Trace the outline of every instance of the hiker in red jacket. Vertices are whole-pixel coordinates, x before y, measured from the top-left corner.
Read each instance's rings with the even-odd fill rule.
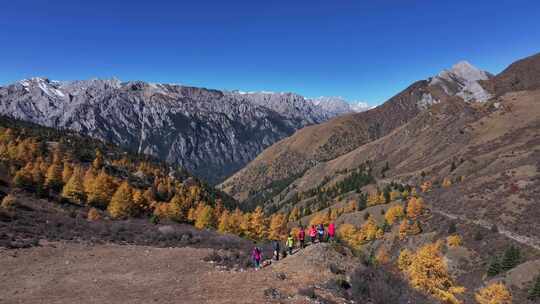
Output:
[[[305,232],[303,226],[300,226],[300,229],[298,233],[298,240],[300,244],[300,248],[303,249],[305,245]]]
[[[335,225],[333,222],[329,224],[328,229],[328,233],[329,239],[330,241],[334,241],[335,233]]]
[[[315,243],[317,236],[317,231],[314,225],[312,225],[309,231],[309,234],[312,245],[313,244]]]

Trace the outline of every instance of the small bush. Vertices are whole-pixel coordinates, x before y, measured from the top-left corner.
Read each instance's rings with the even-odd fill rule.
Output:
[[[302,288],[299,289],[298,292],[299,295],[307,297],[311,299],[316,299],[317,297],[315,292],[315,288],[311,286],[310,287]]]
[[[102,218],[99,212],[96,208],[90,208],[89,212],[88,210],[87,219],[90,221],[96,221]]]
[[[483,236],[482,232],[478,230],[479,231],[476,231],[473,237],[475,241],[479,241],[483,240]]]
[[[149,219],[150,223],[154,224],[155,225],[159,224],[160,220],[159,216],[154,214],[152,214]]]
[[[344,274],[345,274],[345,271],[337,266],[337,265],[332,263],[332,264],[329,265],[329,269],[331,272],[332,273],[337,275]]]
[[[455,248],[461,246],[463,241],[462,242],[462,238],[459,235],[455,234],[454,235],[448,236],[447,239],[447,243],[448,247],[453,248]]]
[[[448,234],[455,234],[457,231],[456,223],[455,222],[451,222],[449,225],[448,230]]]
[[[7,210],[12,209],[15,207],[17,202],[16,197],[11,194],[8,194],[8,195],[4,197],[1,203],[1,206],[2,208]]]

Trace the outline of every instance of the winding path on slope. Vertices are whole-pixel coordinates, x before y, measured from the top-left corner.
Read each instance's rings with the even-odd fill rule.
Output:
[[[500,225],[497,225],[498,233],[502,235],[515,241],[533,248],[540,251],[540,240],[534,238],[521,235],[512,232],[506,229]],[[484,220],[472,220],[467,218],[467,217],[450,213],[441,210],[430,206],[431,211],[452,219],[458,219],[461,221],[471,224],[483,227],[483,228],[490,229],[494,225]]]

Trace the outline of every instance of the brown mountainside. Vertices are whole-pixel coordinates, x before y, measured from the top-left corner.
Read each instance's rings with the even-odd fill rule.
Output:
[[[280,141],[265,150],[253,161],[219,186],[240,201],[244,201],[251,197],[253,193],[264,190],[271,190],[273,183],[286,180],[299,174],[321,162],[333,159],[350,151],[357,147],[381,137],[407,122],[418,114],[425,106],[420,101],[427,97],[440,101],[450,97],[439,87],[430,85],[428,81],[424,80],[413,84],[377,108],[364,112],[341,116],[321,124],[307,127],[298,131],[291,136]]]

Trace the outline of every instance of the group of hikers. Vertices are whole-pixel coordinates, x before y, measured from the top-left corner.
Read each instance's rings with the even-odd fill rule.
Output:
[[[296,243],[300,249],[305,248],[307,239],[312,244],[318,242],[333,241],[335,238],[336,228],[334,223],[330,223],[326,229],[323,224],[313,225],[307,230],[301,225],[296,235],[293,235],[293,232],[290,232],[285,242],[285,247],[283,251],[281,251],[281,240],[272,240],[273,260],[278,261],[282,257],[293,254],[293,250]],[[262,267],[263,255],[262,249],[256,245],[255,245],[252,251],[251,257],[256,271]]]

